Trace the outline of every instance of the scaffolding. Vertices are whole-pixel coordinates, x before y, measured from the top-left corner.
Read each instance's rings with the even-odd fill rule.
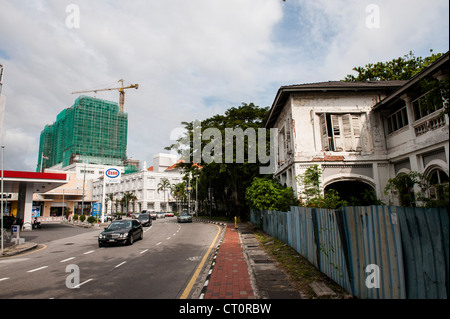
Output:
[[[64,110],[57,115],[56,122],[51,125],[46,125],[40,136],[40,145],[39,149],[37,171],[40,171],[42,161],[42,168],[48,168],[62,163],[62,168],[74,163],[85,163],[121,166],[126,159],[128,115],[124,112],[120,111],[117,103],[86,96],[79,96],[73,106]]]

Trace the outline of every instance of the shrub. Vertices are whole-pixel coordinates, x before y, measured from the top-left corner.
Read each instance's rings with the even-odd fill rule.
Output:
[[[92,216],[89,216],[87,219],[88,223],[92,224],[96,222],[97,218],[96,220],[96,217]]]
[[[284,187],[274,180],[265,178],[254,178],[251,186],[247,188],[245,198],[250,207],[260,210],[266,209],[270,210],[287,211],[293,206],[298,204],[298,202],[291,187]]]

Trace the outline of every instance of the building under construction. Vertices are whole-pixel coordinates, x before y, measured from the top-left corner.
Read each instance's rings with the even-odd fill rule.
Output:
[[[56,122],[51,125],[47,125],[41,133],[38,160],[37,171],[60,164],[64,167],[74,163],[84,163],[119,166],[124,166],[126,160],[128,115],[120,110],[117,103],[87,96],[79,96],[73,106],[62,111],[57,117]]]

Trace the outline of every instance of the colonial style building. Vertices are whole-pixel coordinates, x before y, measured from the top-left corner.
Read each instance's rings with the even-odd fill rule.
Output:
[[[386,203],[390,201],[396,204],[396,199],[384,194],[388,179],[410,171],[416,171],[429,177],[430,183],[448,183],[449,135],[449,116],[443,113],[443,104],[439,103],[431,110],[426,111],[419,106],[429,92],[423,92],[421,84],[424,79],[441,79],[448,75],[449,57],[447,52],[432,65],[408,81],[325,82],[280,87],[276,96],[265,124],[266,128],[278,128],[278,146],[276,175],[283,184],[293,187],[298,195],[302,192],[296,178],[312,165],[317,164],[322,168],[321,187],[325,191],[331,188],[336,189],[343,198],[360,195],[364,190],[373,190],[378,198]],[[429,196],[435,196],[432,185],[429,190]]]
[[[125,210],[136,212],[140,212],[144,210],[151,211],[162,211],[167,212],[172,211],[172,207],[175,203],[175,200],[171,194],[169,187],[164,190],[158,190],[162,180],[167,179],[170,185],[181,183],[184,175],[176,166],[177,162],[177,156],[169,154],[156,154],[153,159],[153,166],[146,168],[146,164],[144,164],[144,169],[138,172],[124,175],[121,178],[120,183],[106,185],[107,213],[111,213],[122,212],[123,206],[120,201],[126,193],[134,195],[135,199],[130,202]],[[93,182],[93,200],[99,203],[102,201],[103,187],[103,180],[99,179]]]

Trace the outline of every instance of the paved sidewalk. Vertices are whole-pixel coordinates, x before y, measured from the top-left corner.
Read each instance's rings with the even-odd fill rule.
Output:
[[[230,223],[226,228],[223,241],[219,248],[206,291],[203,298],[206,299],[255,299],[255,295],[251,283],[247,264],[242,247],[238,231]]]
[[[209,276],[206,280],[201,299],[302,299],[301,293],[291,284],[286,273],[278,267],[273,259],[260,247],[259,242],[255,237],[252,226],[246,223],[239,223],[237,229],[234,228],[234,224],[228,223],[224,235],[222,244],[218,247]]]

